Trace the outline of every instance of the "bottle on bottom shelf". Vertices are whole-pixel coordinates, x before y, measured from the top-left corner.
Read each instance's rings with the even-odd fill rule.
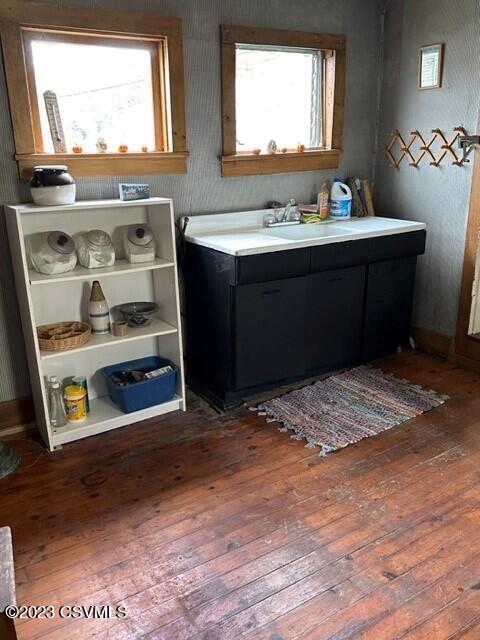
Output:
[[[59,427],[67,425],[67,419],[60,382],[56,376],[50,376],[48,383],[48,403],[50,423],[52,427]]]

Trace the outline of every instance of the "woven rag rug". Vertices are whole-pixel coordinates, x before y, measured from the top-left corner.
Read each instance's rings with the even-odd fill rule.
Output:
[[[266,417],[268,422],[281,422],[280,432],[291,430],[295,433],[291,437],[298,440],[305,439],[308,447],[321,447],[321,455],[340,449],[368,437],[376,435],[442,404],[449,398],[434,391],[425,389],[408,381],[383,372],[379,369],[368,366],[360,366],[351,370],[343,372],[273,399],[266,401],[250,409]]]

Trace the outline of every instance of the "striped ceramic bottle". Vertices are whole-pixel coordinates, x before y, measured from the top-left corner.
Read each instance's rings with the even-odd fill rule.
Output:
[[[106,334],[110,332],[110,317],[109,308],[104,295],[99,281],[95,280],[92,285],[91,293],[88,307],[89,319],[93,334]]]

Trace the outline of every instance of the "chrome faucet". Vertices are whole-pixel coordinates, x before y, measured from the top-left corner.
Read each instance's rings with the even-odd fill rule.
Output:
[[[290,216],[292,209],[296,206],[296,202],[293,198],[289,200],[289,201],[285,207],[285,208],[282,220],[283,222],[287,222],[290,221]]]
[[[283,211],[279,202],[273,201],[269,203],[269,207],[273,208],[273,213],[269,213],[264,216],[264,226],[269,227],[301,224],[300,223],[300,216],[296,208],[296,202],[293,198],[288,201]]]

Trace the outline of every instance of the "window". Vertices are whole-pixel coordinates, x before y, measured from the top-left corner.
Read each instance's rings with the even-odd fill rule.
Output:
[[[228,176],[335,168],[341,151],[345,78],[345,37],[341,35],[321,34],[222,26],[222,96],[223,140],[222,175]],[[277,146],[277,153],[267,153],[267,144],[273,139]]]
[[[157,142],[156,129],[161,130],[161,123],[155,123],[154,104],[155,99],[162,100],[162,96],[154,96],[152,79],[154,73],[159,73],[157,61],[155,44],[132,40],[106,39],[84,36],[71,36],[46,32],[24,31],[27,53],[31,58],[29,79],[30,93],[37,98],[31,106],[40,122],[39,141],[45,152],[54,153],[55,121],[50,126],[44,97],[54,92],[58,104],[66,150],[81,146],[83,150],[93,153],[97,151],[97,141],[101,137],[111,150],[117,150],[120,144],[126,144],[130,150],[141,151],[143,146],[152,151],[166,151],[160,134]],[[57,65],[50,64],[56,60],[62,62]]]
[[[186,145],[184,107],[183,62],[181,29],[180,20],[102,10],[57,9],[48,5],[30,5],[29,15],[22,16],[19,2],[14,20],[2,20],[2,41],[16,146],[16,156],[21,174],[28,178],[34,165],[44,163],[67,164],[73,175],[129,175],[155,173],[182,173],[186,171]],[[100,24],[103,30],[91,30],[91,24]],[[24,65],[16,63],[23,58]]]
[[[308,148],[322,148],[324,143],[323,126],[323,70],[324,60],[323,51],[303,49],[266,47],[251,45],[236,45],[236,119],[237,129],[236,152],[265,148],[271,138],[275,140],[279,148],[295,150],[299,144],[303,144]]]

